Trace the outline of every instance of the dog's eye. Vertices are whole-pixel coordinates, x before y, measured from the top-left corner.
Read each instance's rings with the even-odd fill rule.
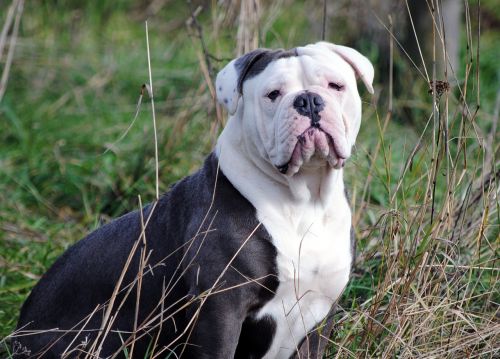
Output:
[[[344,86],[336,83],[330,82],[328,85],[329,88],[334,90],[339,91],[343,90]]]
[[[279,90],[275,90],[271,91],[271,92],[267,94],[267,96],[270,100],[274,102],[280,95],[281,94]]]

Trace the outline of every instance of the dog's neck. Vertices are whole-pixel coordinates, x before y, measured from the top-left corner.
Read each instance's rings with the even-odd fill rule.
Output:
[[[297,212],[302,207],[315,206],[326,214],[330,207],[339,200],[345,201],[345,196],[343,180],[343,169],[335,170],[328,166],[316,167],[316,168],[304,166],[299,172],[292,176],[283,175],[267,160],[257,153],[257,151],[263,152],[252,142],[245,141],[240,120],[232,117],[221,134],[217,143],[216,153],[219,159],[220,167],[222,171],[229,180],[252,204],[258,211],[269,213],[283,214],[283,206],[293,206]]]

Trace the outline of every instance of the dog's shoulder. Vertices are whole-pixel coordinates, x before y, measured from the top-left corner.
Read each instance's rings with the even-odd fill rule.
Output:
[[[187,221],[184,230],[186,234],[185,243],[194,243],[189,249],[193,257],[193,264],[206,268],[210,267],[203,279],[210,283],[228,264],[231,269],[226,271],[226,281],[235,283],[243,281],[245,277],[254,278],[276,272],[275,266],[276,250],[265,227],[258,220],[255,207],[237,190],[227,178],[219,167],[217,157],[213,152],[207,158],[199,171],[177,183],[168,194],[170,207],[168,213],[175,216],[177,223]]]

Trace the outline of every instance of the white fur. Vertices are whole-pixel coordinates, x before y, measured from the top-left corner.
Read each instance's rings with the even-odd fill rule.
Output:
[[[260,310],[258,317],[269,315],[277,322],[277,328],[272,345],[264,358],[288,358],[297,347],[304,336],[326,316],[333,303],[338,299],[348,281],[352,257],[350,242],[351,212],[345,196],[342,169],[334,169],[323,159],[314,157],[284,176],[276,168],[284,159],[288,158],[296,136],[303,128],[298,124],[301,120],[293,109],[292,103],[297,94],[305,90],[313,90],[325,99],[326,104],[321,121],[332,127],[337,142],[344,143],[343,155],[349,156],[359,128],[361,117],[361,102],[357,91],[354,66],[328,46],[333,44],[320,43],[297,49],[300,56],[280,59],[270,63],[262,73],[244,82],[243,101],[236,99],[236,108],[230,108],[234,113],[218,140],[217,149],[221,169],[230,181],[257,210],[257,216],[271,236],[278,253],[277,264],[280,283],[275,297]],[[265,95],[275,89],[280,89],[282,96],[275,102],[270,101]],[[341,82],[345,87],[342,92],[336,92],[328,88],[329,81]],[[217,82],[224,89],[233,86],[219,74]],[[365,68],[363,78],[371,89],[369,69]]]

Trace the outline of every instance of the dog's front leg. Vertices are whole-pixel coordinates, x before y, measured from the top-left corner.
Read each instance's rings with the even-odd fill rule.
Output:
[[[241,298],[235,293],[228,292],[213,295],[200,304],[202,306],[198,313],[199,305],[194,305],[188,312],[190,317],[198,315],[194,320],[192,331],[186,339],[185,347],[181,358],[212,359],[230,359],[234,358],[244,319],[246,314],[243,308],[240,308]]]

